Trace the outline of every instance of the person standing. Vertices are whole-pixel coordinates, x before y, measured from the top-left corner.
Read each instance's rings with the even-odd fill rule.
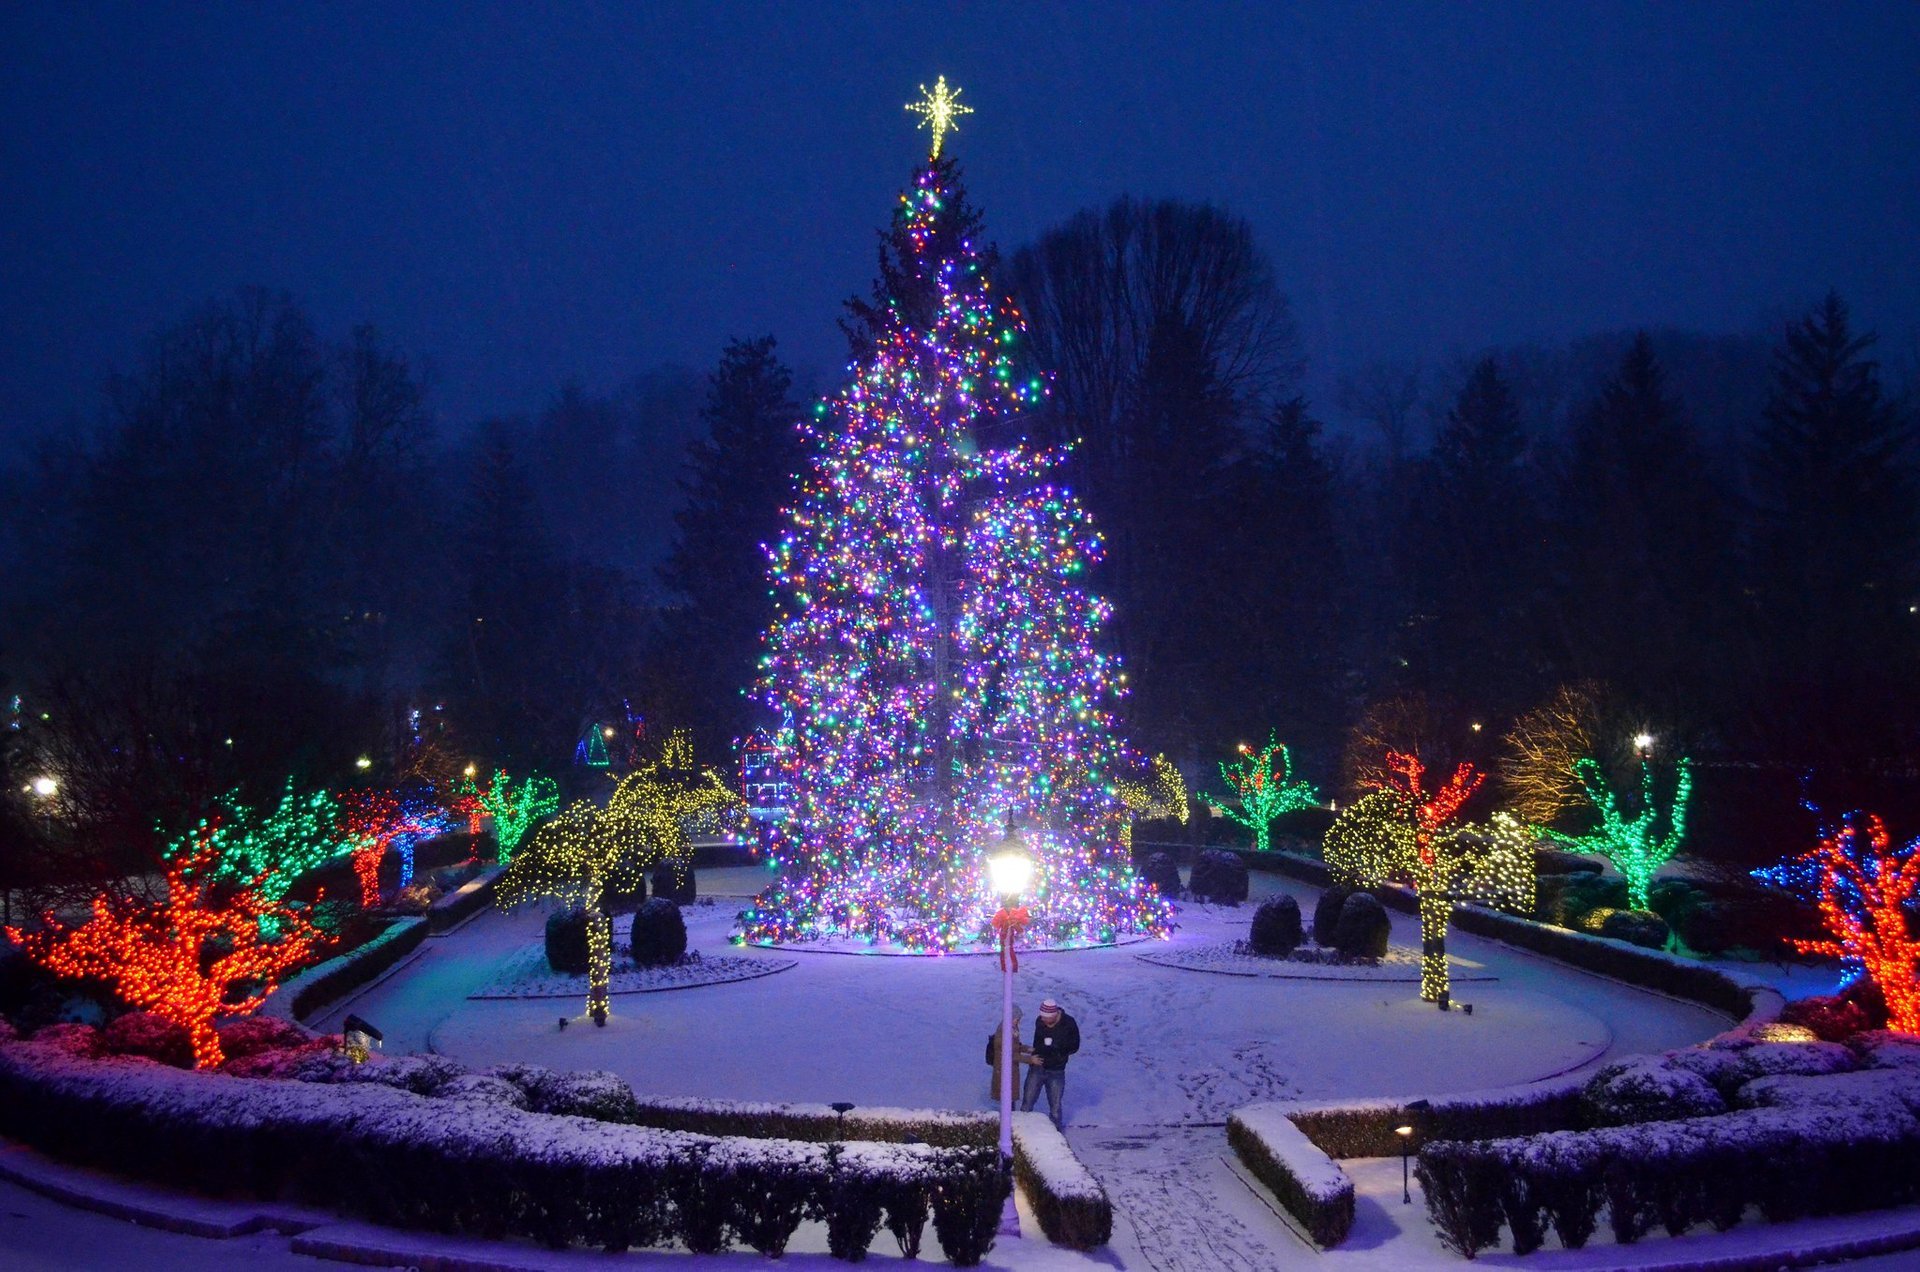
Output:
[[[990,1099],[997,1105],[1001,1097],[1001,1028],[997,1026],[987,1040],[986,1061],[991,1067]],[[1015,1080],[1017,1089],[1021,1081],[1022,1066],[1029,1061],[1029,1051],[1019,1036],[1022,1019],[1021,1009],[1015,1005],[1012,1013],[1013,1021]]]
[[[1049,1116],[1056,1126],[1063,1129],[1062,1110],[1066,1067],[1069,1059],[1080,1048],[1080,1034],[1076,1020],[1064,1011],[1058,1002],[1050,998],[1043,1001],[1036,1020],[1021,1108],[1031,1112],[1043,1088],[1046,1094]]]

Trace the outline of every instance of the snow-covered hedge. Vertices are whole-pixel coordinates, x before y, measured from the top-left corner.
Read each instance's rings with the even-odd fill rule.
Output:
[[[1486,1141],[1439,1141],[1421,1147],[1417,1168],[1432,1219],[1446,1244],[1467,1257],[1499,1243],[1503,1227],[1511,1233],[1515,1253],[1537,1250],[1550,1226],[1564,1245],[1577,1249],[1591,1236],[1604,1210],[1616,1242],[1632,1242],[1658,1224],[1675,1236],[1705,1222],[1725,1231],[1754,1205],[1769,1222],[1902,1205],[1920,1197],[1920,1076],[1898,1069],[1870,1074],[1760,1079],[1768,1104],[1716,1116]],[[1871,1076],[1873,1090],[1857,1089]]]
[[[428,935],[430,919],[420,917],[395,920],[380,935],[350,951],[309,968],[284,982],[261,1009],[264,1015],[298,1022],[326,1007],[354,988],[364,985],[417,949]]]
[[[754,1102],[674,1097],[636,1096],[634,1120],[643,1125],[705,1134],[788,1139],[812,1142],[851,1140],[898,1143],[913,1140],[940,1146],[974,1146],[995,1144],[998,1130],[997,1114],[880,1107],[855,1107],[842,1118],[827,1104]]]
[[[407,1082],[433,1086],[444,1098],[430,1098],[382,1080],[325,1083],[244,1078],[177,1070],[139,1059],[93,1060],[53,1041],[0,1045],[0,1131],[51,1153],[103,1168],[217,1193],[248,1192],[340,1208],[382,1222],[499,1237],[525,1236],[556,1247],[578,1242],[615,1251],[676,1241],[695,1252],[714,1252],[737,1242],[776,1256],[805,1217],[823,1218],[841,1257],[859,1258],[883,1218],[904,1248],[916,1248],[929,1216],[942,1250],[956,1265],[974,1265],[990,1247],[1009,1185],[991,1149],[864,1143],[826,1146],[779,1139],[722,1138],[514,1108],[511,1098],[425,1064],[411,1066]]]
[[[1084,1250],[1106,1245],[1112,1236],[1113,1206],[1103,1187],[1077,1158],[1063,1134],[1046,1115],[1035,1112],[1017,1112],[1013,1118],[1014,1167],[1016,1179],[1023,1188],[1045,1235],[1054,1243]]]
[[[1580,1081],[1571,1079],[1433,1097],[1417,1119],[1420,1138],[1488,1139],[1584,1126]],[[1394,1128],[1416,1122],[1403,1099],[1276,1104],[1314,1144],[1334,1159],[1399,1155],[1404,1146]]]
[[[1227,1126],[1229,1143],[1245,1164],[1322,1247],[1333,1247],[1345,1239],[1354,1221],[1354,1187],[1348,1175],[1287,1116],[1285,1105],[1259,1103],[1233,1112]]]
[[[469,917],[490,905],[500,876],[506,871],[504,865],[487,868],[474,878],[434,902],[429,909],[426,916],[430,930],[435,933],[447,931]]]
[[[856,1107],[843,1117],[826,1104],[752,1102],[624,1094],[627,1105],[610,1092],[604,1109],[621,1108],[616,1118],[655,1128],[721,1136],[786,1139],[823,1144],[844,1141],[891,1143],[917,1142],[946,1147],[993,1146],[997,1140],[997,1114],[883,1107]],[[1064,1137],[1043,1114],[1015,1114],[1014,1171],[1049,1241],[1084,1250],[1104,1245],[1111,1239],[1113,1211],[1106,1192],[1073,1153]],[[531,1066],[507,1066],[491,1071],[517,1082],[536,1109],[551,1109],[551,1085],[556,1081],[577,1084],[596,1075],[554,1073]],[[482,1098],[463,1087],[462,1098]],[[592,1117],[611,1115],[574,1109]]]

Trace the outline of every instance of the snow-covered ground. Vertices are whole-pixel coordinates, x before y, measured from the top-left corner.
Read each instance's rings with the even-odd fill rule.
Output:
[[[1085,1045],[1068,1070],[1067,1114],[1072,1145],[1114,1196],[1118,1218],[1109,1257],[1130,1268],[1252,1268],[1317,1258],[1235,1170],[1220,1124],[1232,1109],[1255,1100],[1429,1094],[1506,1085],[1705,1039],[1729,1023],[1709,1011],[1457,932],[1449,942],[1473,1016],[1421,1004],[1413,983],[1253,978],[1147,964],[1135,946],[1023,955],[1015,989],[1030,1021],[1042,997],[1056,997],[1079,1020]],[[920,958],[731,947],[726,939],[736,909],[767,877],[749,866],[700,872],[702,903],[687,911],[691,947],[704,955],[796,960],[794,968],[760,979],[616,999],[608,1028],[593,1028],[574,1001],[470,999],[539,932],[544,913],[484,914],[449,936],[429,940],[417,958],[317,1023],[331,1026],[349,1009],[383,1028],[389,1051],[436,1050],[476,1067],[511,1060],[616,1071],[644,1093],[954,1108],[991,1108],[983,1045],[999,1011],[1000,975],[993,957]],[[1169,949],[1199,949],[1245,936],[1253,904],[1235,908],[1183,906]],[[1309,911],[1316,891],[1295,881],[1255,874],[1252,900],[1291,891]],[[1382,1222],[1411,1228],[1402,1238],[1430,1244],[1423,1208],[1394,1206]],[[1394,913],[1394,942],[1417,946],[1417,921]],[[1370,1230],[1365,1250],[1396,1244]]]
[[[1505,1085],[1701,1040],[1728,1024],[1710,1011],[1457,932],[1451,940],[1458,999],[1475,1004],[1473,1016],[1420,1004],[1414,983],[1239,976],[1143,962],[1139,945],[1023,956],[1016,989],[1030,1019],[1041,997],[1057,997],[1079,1018],[1086,1045],[1069,1070],[1069,1141],[1114,1198],[1117,1220],[1112,1246],[1087,1256],[1028,1240],[996,1248],[986,1265],[1026,1272],[1113,1267],[1149,1269],[1250,1269],[1320,1263],[1357,1269],[1463,1266],[1437,1244],[1419,1199],[1401,1206],[1397,1161],[1352,1162],[1358,1194],[1356,1230],[1340,1250],[1319,1253],[1291,1228],[1229,1151],[1220,1123],[1231,1109],[1256,1100],[1430,1094]],[[991,1108],[982,1051],[999,1006],[999,971],[993,957],[913,958],[731,947],[725,939],[741,901],[766,879],[759,868],[701,871],[699,886],[714,901],[688,909],[690,945],[705,957],[793,962],[776,976],[615,998],[610,1026],[596,1030],[575,1000],[474,998],[539,939],[544,912],[484,913],[450,934],[429,939],[415,956],[314,1023],[331,1028],[350,1010],[382,1027],[389,1052],[436,1050],[476,1066],[508,1060],[618,1071],[642,1093],[959,1108]],[[219,1243],[155,1233],[56,1206],[0,1185],[0,1248],[24,1267],[96,1266],[127,1260],[146,1266],[317,1266],[271,1235]],[[1630,1257],[1734,1254],[1837,1233],[1854,1236],[1920,1215],[1743,1226],[1724,1236],[1641,1242]],[[1173,941],[1150,948],[1217,964],[1205,951],[1245,935],[1253,908],[1182,907]],[[602,1256],[498,1249],[510,1266],[686,1265],[687,1255]],[[1604,1245],[1604,1232],[1586,1252],[1544,1251],[1519,1263],[1540,1270],[1618,1266],[1628,1253]],[[1316,891],[1293,881],[1255,874],[1253,901],[1286,890],[1310,907]],[[1793,997],[1831,988],[1831,974],[1795,974]],[[1416,920],[1394,913],[1394,942],[1417,945]],[[788,1264],[827,1265],[802,1242]],[[431,1236],[391,1234],[417,1254]],[[1889,1255],[1874,1266],[1914,1266],[1908,1255]],[[1492,1251],[1481,1262],[1515,1261]]]
[[[1421,1002],[1413,984],[1243,978],[1151,965],[1134,956],[1140,946],[1023,955],[1015,990],[1030,1019],[1042,997],[1056,997],[1079,1021],[1085,1046],[1068,1071],[1068,1119],[1077,1127],[1220,1122],[1231,1109],[1254,1100],[1435,1093],[1525,1082],[1616,1055],[1696,1042],[1727,1024],[1712,1012],[1459,934],[1452,943],[1463,974],[1497,978],[1458,986],[1475,1013],[1442,1013]],[[909,958],[732,947],[725,939],[739,901],[721,898],[688,909],[690,946],[705,954],[799,962],[775,977],[616,1000],[608,1028],[577,1020],[582,1003],[469,999],[540,932],[542,913],[484,914],[451,936],[433,940],[402,971],[334,1011],[326,1025],[350,1008],[384,1029],[389,1050],[435,1050],[476,1066],[515,1060],[619,1072],[638,1089],[656,1094],[962,1108],[990,1107],[983,1041],[994,1026],[1001,985],[992,957]],[[1206,946],[1244,934],[1252,908],[1188,906],[1171,946]],[[765,876],[754,868],[701,872],[702,894],[746,894]],[[1255,875],[1256,894],[1289,888],[1310,902],[1312,890],[1289,881]],[[1395,914],[1395,941],[1417,942],[1415,921]]]

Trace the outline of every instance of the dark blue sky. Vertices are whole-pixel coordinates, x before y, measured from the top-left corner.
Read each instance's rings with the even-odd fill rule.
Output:
[[[1897,354],[1914,348],[1920,313],[1920,4],[1452,4],[1168,5],[703,3],[199,5],[7,4],[0,24],[0,429],[16,436],[96,406],[102,372],[134,363],[142,335],[209,296],[249,282],[290,288],[331,336],[364,319],[434,366],[436,403],[447,424],[542,405],[569,375],[602,389],[663,360],[705,367],[728,335],[773,331],[799,366],[838,366],[837,302],[870,280],[874,234],[923,144],[902,104],[944,72],[977,110],[955,142],[995,239],[1009,248],[1074,211],[1124,192],[1217,200],[1251,218],[1294,301],[1319,387],[1342,368],[1384,356],[1435,359],[1493,342],[1549,340],[1638,323],[1743,331],[1839,287]]]

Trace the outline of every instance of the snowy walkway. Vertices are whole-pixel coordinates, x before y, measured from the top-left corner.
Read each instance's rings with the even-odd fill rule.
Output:
[[[1234,1172],[1220,1124],[1232,1109],[1253,1100],[1430,1094],[1519,1083],[1633,1053],[1693,1043],[1726,1027],[1716,1013],[1458,933],[1452,950],[1464,968],[1497,978],[1458,987],[1475,1014],[1441,1013],[1418,1001],[1414,986],[1350,981],[1258,980],[1151,965],[1135,957],[1140,947],[1023,956],[1016,990],[1030,1017],[1042,996],[1056,997],[1079,1019],[1086,1044],[1069,1071],[1069,1139],[1116,1199],[1116,1235],[1108,1258],[1155,1271],[1269,1267],[1319,1259]],[[643,1093],[958,1108],[989,1107],[983,1046],[999,1006],[995,960],[736,950],[724,940],[738,902],[765,879],[757,868],[701,871],[701,892],[734,894],[688,911],[691,945],[705,953],[797,958],[798,967],[760,980],[616,999],[611,1025],[599,1030],[580,1018],[581,1003],[468,999],[505,961],[541,937],[542,913],[484,914],[449,936],[431,939],[411,962],[316,1023],[332,1026],[349,1009],[382,1027],[389,1051],[436,1050],[476,1067],[511,1060],[616,1071]],[[1175,944],[1205,945],[1243,935],[1253,910],[1184,906]],[[1315,890],[1291,880],[1255,874],[1254,898],[1291,891],[1309,911]],[[1417,944],[1416,920],[1394,913],[1394,941]]]

